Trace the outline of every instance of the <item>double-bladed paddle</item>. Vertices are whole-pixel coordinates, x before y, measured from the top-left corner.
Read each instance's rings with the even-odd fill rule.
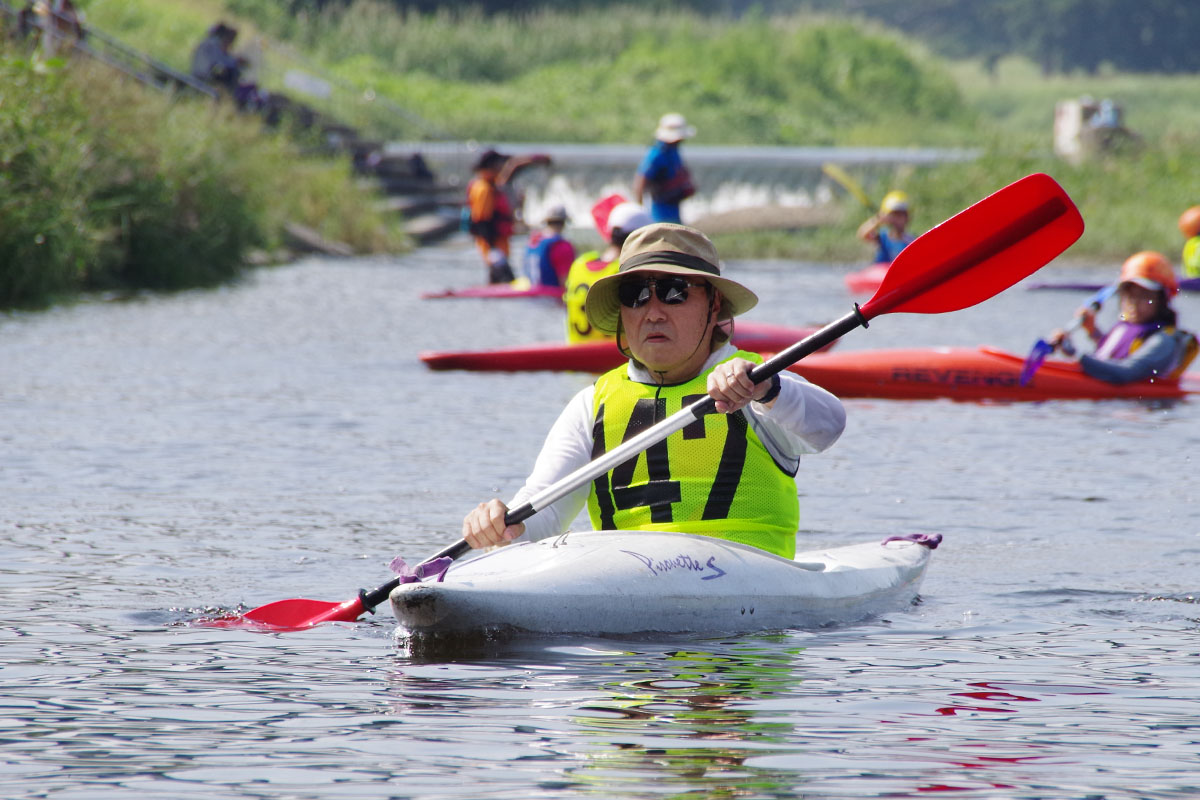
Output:
[[[1019,379],[1019,386],[1027,386],[1047,356],[1054,352],[1055,346],[1050,344],[1040,337],[1034,344],[1024,363]],[[1090,309],[1093,313],[1099,310],[1103,304],[1116,290],[1116,284],[1100,288],[1080,309]],[[1083,322],[1083,315],[1078,315],[1065,329],[1065,333],[1069,334],[1081,326]],[[1064,352],[1067,352],[1066,346],[1067,342],[1064,337],[1063,344]]]
[[[891,266],[877,291],[868,302],[755,367],[749,375],[758,384],[881,314],[901,312],[933,314],[953,311],[981,303],[1036,271],[1070,246],[1083,233],[1083,220],[1069,197],[1051,177],[1036,173],[1008,185],[923,234],[904,249]],[[518,523],[675,432],[715,410],[713,398],[705,397],[666,418],[531,497],[526,503],[507,512],[506,525]],[[417,579],[410,573],[341,603],[299,599],[282,600],[253,609],[235,620],[269,628],[302,629],[325,621],[352,621],[382,602],[400,582]],[[464,539],[428,558],[416,571],[438,559],[456,559],[472,549]]]
[[[867,194],[860,184],[856,181],[841,167],[832,163],[825,163],[822,167],[822,172],[842,186],[846,191],[852,195],[869,210],[873,212],[877,210],[878,206]]]

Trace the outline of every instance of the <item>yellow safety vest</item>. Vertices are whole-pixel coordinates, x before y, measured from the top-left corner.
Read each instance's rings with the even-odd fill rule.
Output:
[[[605,276],[616,273],[619,267],[619,261],[603,262],[598,251],[591,251],[581,255],[572,264],[568,273],[564,294],[564,301],[567,309],[566,322],[566,333],[568,342],[573,343],[608,339],[612,337],[592,327],[586,315],[584,308],[587,293],[595,282]]]
[[[790,559],[795,555],[795,537],[799,521],[799,503],[794,477],[774,460],[749,424],[743,410],[730,414],[710,413],[594,480],[588,498],[589,515],[594,529],[631,529],[696,533],[751,545]],[[594,390],[593,459],[705,395],[708,370],[686,383],[661,387],[631,381],[624,365],[598,378]],[[733,355],[760,363],[761,356],[741,351]]]
[[[1183,249],[1182,260],[1183,271],[1186,277],[1200,277],[1200,235],[1187,240]]]

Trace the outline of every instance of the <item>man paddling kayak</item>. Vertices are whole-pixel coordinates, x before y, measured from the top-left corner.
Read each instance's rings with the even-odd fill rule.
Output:
[[[1095,353],[1079,357],[1085,374],[1118,385],[1151,379],[1166,380],[1177,378],[1197,354],[1197,340],[1193,334],[1177,328],[1177,316],[1169,302],[1179,291],[1178,280],[1171,265],[1161,253],[1144,251],[1135,254],[1124,262],[1119,276],[1117,290],[1120,300],[1120,321],[1106,333],[1100,331],[1095,324],[1095,310],[1089,306],[1077,312],[1083,328],[1096,345]],[[1070,356],[1075,353],[1065,330],[1056,330],[1047,341],[1049,345],[1061,349]]]
[[[716,248],[701,232],[677,224],[654,224],[637,229],[621,247],[619,272],[595,282],[587,297],[586,313],[593,326],[616,336],[630,363],[607,373],[572,399],[552,428],[527,481],[513,501],[515,507],[608,450],[708,393],[715,401],[716,411],[576,490],[523,523],[504,526],[508,506],[496,498],[481,504],[463,519],[463,538],[474,548],[505,544],[519,537],[539,539],[563,533],[586,504],[593,528],[677,531],[703,534],[748,544],[791,559],[800,512],[794,479],[801,455],[824,451],[838,439],[845,426],[845,411],[837,397],[787,371],[755,385],[748,374],[762,357],[732,347],[722,323],[747,311],[758,302],[755,293],[721,274]]]

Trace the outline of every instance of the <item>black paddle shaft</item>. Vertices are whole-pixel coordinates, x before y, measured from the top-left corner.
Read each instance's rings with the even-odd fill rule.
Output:
[[[402,577],[397,577],[371,591],[360,590],[359,595],[364,611],[373,612],[376,606],[385,601],[393,590],[402,583]],[[469,543],[464,539],[444,548],[440,551],[424,560],[421,564],[445,557],[456,559],[464,555],[472,549]]]
[[[622,462],[707,414],[714,413],[716,401],[710,396],[705,396],[625,442],[530,498],[528,502],[507,512],[504,519],[506,526],[521,522]],[[749,376],[755,384],[765,381],[801,359],[827,346],[855,328],[868,326],[868,320],[856,303],[853,311],[790,346],[752,369]]]

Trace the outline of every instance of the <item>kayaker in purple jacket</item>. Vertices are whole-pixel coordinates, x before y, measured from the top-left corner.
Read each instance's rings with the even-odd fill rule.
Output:
[[[754,385],[748,374],[762,357],[740,351],[727,342],[733,318],[755,306],[758,298],[749,289],[723,275],[715,246],[700,232],[681,225],[657,223],[638,228],[622,245],[619,271],[597,281],[588,292],[585,311],[593,327],[614,334],[630,361],[576,394],[553,426],[529,477],[512,502],[517,506],[612,448],[706,394],[716,399],[716,413],[675,433],[521,523],[506,527],[503,518],[509,507],[497,499],[482,503],[464,518],[463,537],[475,548],[507,543],[520,536],[535,540],[564,533],[586,505],[592,528],[677,531],[707,535],[751,545],[788,558],[794,553],[799,512],[795,478],[801,455],[824,451],[838,439],[845,425],[844,407],[834,395],[788,371]]]
[[[1169,303],[1179,290],[1178,280],[1170,263],[1159,252],[1143,251],[1133,255],[1123,264],[1118,281],[1118,295],[1120,299],[1120,321],[1105,333],[1096,327],[1094,311],[1090,306],[1079,311],[1083,328],[1096,345],[1095,352],[1080,356],[1080,364],[1086,374],[1113,384],[1125,384],[1149,379],[1164,380],[1175,379],[1197,354],[1197,341],[1194,335],[1177,327],[1177,315]],[[1074,350],[1065,330],[1056,330],[1046,342],[1071,356]]]

